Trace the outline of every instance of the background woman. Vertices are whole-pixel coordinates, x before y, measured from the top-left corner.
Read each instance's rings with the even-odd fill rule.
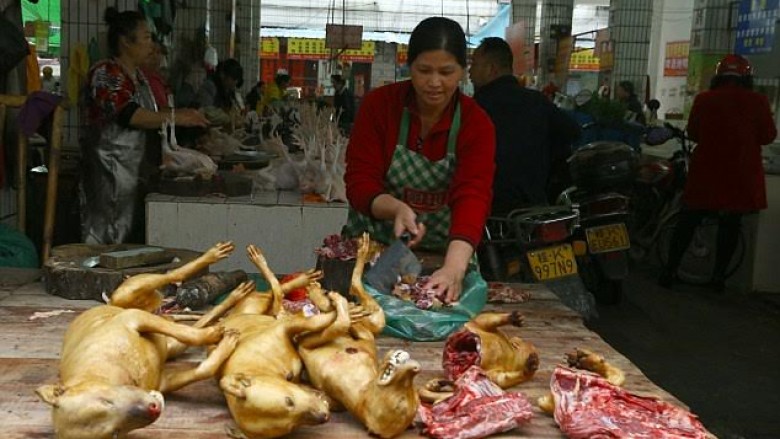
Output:
[[[147,130],[158,130],[171,113],[158,113],[153,94],[139,67],[146,62],[152,52],[152,38],[143,15],[135,11],[118,12],[115,8],[108,8],[104,16],[108,26],[108,46],[112,57],[93,66],[87,77],[88,82],[85,97],[85,118],[87,125],[82,131],[84,173],[81,185],[82,238],[86,243],[105,244],[129,242],[143,242],[143,201],[145,193],[139,183],[145,152]],[[207,126],[207,120],[196,110],[179,110],[176,115],[176,123],[185,126]]]
[[[198,93],[197,102],[201,108],[211,107],[215,107],[229,113],[233,108],[242,109],[243,103],[236,92],[243,84],[243,68],[237,60],[233,59],[226,59],[219,63],[214,73],[210,75],[203,83]]]
[[[764,172],[761,147],[772,142],[778,134],[767,98],[753,91],[751,67],[746,59],[738,55],[728,55],[719,62],[710,89],[696,96],[690,114],[687,126],[688,136],[698,144],[693,153],[684,194],[686,209],[681,213],[671,241],[668,262],[658,282],[668,288],[674,283],[679,265],[697,227],[705,216],[717,216],[719,221],[712,284],[713,290],[722,291],[724,287],[724,277],[738,242],[742,215],[767,208],[767,204]]]
[[[466,44],[464,32],[456,22],[442,17],[433,17],[422,21],[411,34],[408,53],[411,80],[383,86],[369,93],[365,98],[356,117],[347,151],[346,185],[350,208],[346,234],[353,236],[363,231],[369,231],[374,239],[388,243],[406,231],[414,235],[412,245],[445,253],[444,265],[431,275],[428,287],[446,296],[448,302],[458,300],[465,274],[480,239],[490,207],[494,169],[495,139],[494,128],[488,117],[474,100],[460,93],[458,87],[466,68]]]

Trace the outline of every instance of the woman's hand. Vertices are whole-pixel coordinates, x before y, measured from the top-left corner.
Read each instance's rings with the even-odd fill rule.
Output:
[[[432,274],[429,280],[424,288],[435,290],[438,297],[444,297],[444,303],[452,303],[458,301],[462,290],[462,283],[474,250],[470,243],[457,239],[450,242],[446,253],[444,265],[438,270]]]
[[[462,288],[462,283],[465,275],[465,271],[455,267],[445,265],[431,275],[424,289],[431,289],[436,291],[436,296],[440,297],[444,297],[444,303],[448,304],[453,303],[458,301]]]
[[[183,109],[177,110],[175,116],[177,125],[192,127],[207,127],[209,123],[208,119],[199,111],[194,109],[187,108]]]
[[[405,203],[389,194],[384,193],[376,197],[372,203],[371,210],[374,217],[379,220],[392,220],[394,227],[394,235],[399,238],[403,233],[408,231],[413,237],[408,245],[413,246],[420,242],[424,236],[426,230],[424,225],[416,222],[416,213]]]
[[[412,247],[418,244],[424,237],[426,229],[425,225],[416,221],[416,214],[406,203],[399,203],[394,219],[394,233],[396,237],[400,237],[404,232],[408,232],[412,235],[412,239],[409,241],[408,245]]]

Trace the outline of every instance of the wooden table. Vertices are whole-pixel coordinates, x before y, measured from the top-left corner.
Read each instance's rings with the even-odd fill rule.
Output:
[[[95,305],[93,301],[71,301],[47,295],[39,282],[12,289],[0,287],[0,421],[2,438],[39,438],[52,437],[51,410],[33,393],[40,384],[56,382],[58,357],[64,331],[79,311]],[[549,389],[549,380],[553,367],[561,361],[565,352],[576,347],[588,347],[603,355],[626,372],[626,388],[638,393],[657,396],[664,400],[680,404],[673,396],[651,382],[638,368],[583,325],[578,315],[563,305],[554,294],[540,286],[528,286],[533,289],[531,300],[525,304],[488,306],[505,310],[521,310],[525,316],[525,328],[507,328],[509,334],[518,334],[536,345],[540,353],[540,369],[532,380],[513,389],[524,393],[533,403]],[[131,434],[131,438],[226,438],[225,426],[233,424],[221,393],[214,381],[204,381],[166,396],[166,407],[160,419],[152,425]],[[441,375],[441,355],[443,342],[413,343],[383,336],[377,341],[381,356],[389,349],[404,348],[424,367],[415,384],[420,385],[429,379]],[[345,413],[335,413],[330,422],[320,426],[299,429],[291,438],[337,438],[368,437],[361,425]],[[528,426],[499,437],[548,438],[563,438],[553,419],[536,410],[536,415]],[[28,318],[38,311],[51,311],[60,309],[77,311],[32,321]],[[196,353],[177,361],[196,361],[200,354]],[[418,437],[416,431],[409,429],[402,438]]]

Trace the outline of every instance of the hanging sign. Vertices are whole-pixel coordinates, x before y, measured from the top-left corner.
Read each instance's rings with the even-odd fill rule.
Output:
[[[360,50],[362,47],[362,38],[363,26],[357,25],[348,25],[326,24],[326,37],[325,44],[328,49],[337,49],[335,50],[349,49]]]
[[[688,41],[675,41],[666,43],[664,66],[664,77],[686,77],[688,73],[688,62],[690,42]]]
[[[279,39],[275,37],[262,37],[260,47],[260,59],[278,59],[279,57],[280,48]]]
[[[737,26],[735,52],[741,55],[758,54],[771,52],[774,44],[776,29],[776,22],[780,17],[780,0],[742,0],[739,5],[739,10],[737,20]]]

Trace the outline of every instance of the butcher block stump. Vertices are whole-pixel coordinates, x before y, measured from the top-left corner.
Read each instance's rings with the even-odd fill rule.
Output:
[[[198,257],[202,253],[191,250],[164,248],[163,251],[171,255],[174,262],[160,263],[149,265],[115,269],[100,267],[89,268],[82,265],[88,258],[99,257],[103,254],[130,251],[148,246],[135,244],[99,245],[76,244],[70,244],[53,248],[51,257],[44,263],[43,269],[45,289],[48,293],[68,299],[93,300],[102,301],[103,293],[110,295],[127,277],[144,273],[163,273],[180,266]],[[209,269],[205,269],[201,274],[205,274]]]

